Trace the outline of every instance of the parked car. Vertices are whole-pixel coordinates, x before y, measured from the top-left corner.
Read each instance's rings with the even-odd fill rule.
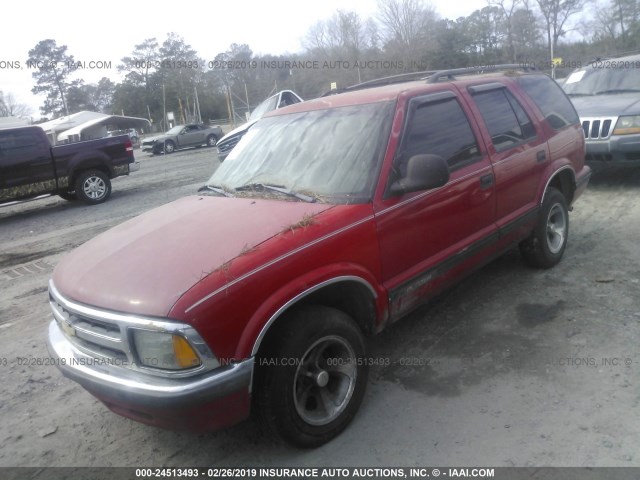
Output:
[[[142,150],[146,152],[150,152],[154,154],[172,153],[177,150],[184,148],[207,146],[212,147],[216,145],[219,139],[223,136],[223,132],[219,126],[210,126],[202,124],[188,124],[175,126],[162,135],[145,139],[142,141]]]
[[[546,269],[557,264],[564,254],[569,232],[569,209],[587,186],[591,170],[584,166],[584,138],[576,112],[561,88],[545,75],[520,73],[472,75],[476,68],[436,72],[427,80],[379,86],[370,84],[272,112],[255,124],[234,150],[234,160],[221,164],[197,196],[187,197],[141,215],[87,242],[58,262],[49,285],[53,317],[48,334],[50,351],[60,369],[117,413],[148,424],[172,428],[202,430],[224,427],[246,418],[252,409],[272,432],[297,446],[312,447],[331,440],[351,422],[363,398],[369,367],[365,338],[385,328],[464,276],[518,244],[527,263]]]
[[[57,195],[66,200],[73,200],[77,198],[89,204],[97,204],[106,201],[111,193],[111,179],[139,170],[139,163],[135,162],[131,139],[126,135],[79,142],[58,146],[51,146],[45,132],[38,126],[0,130],[0,204],[25,200],[47,195]]]
[[[107,133],[107,137],[112,137],[122,135],[128,135],[131,140],[133,145],[135,146],[138,144],[140,136],[136,129],[132,128],[122,130],[112,130]]]
[[[596,165],[640,165],[640,54],[624,57],[594,60],[584,67],[577,69],[568,76],[563,86],[578,111],[586,140],[587,162]]]
[[[301,97],[291,90],[283,90],[261,102],[252,112],[247,122],[236,128],[221,138],[217,144],[218,154],[218,159],[223,162],[234,147],[252,126],[261,118],[269,112],[280,108],[298,103],[303,101]]]

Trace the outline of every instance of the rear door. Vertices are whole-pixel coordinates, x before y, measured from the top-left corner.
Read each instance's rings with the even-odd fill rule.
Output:
[[[49,193],[56,189],[56,177],[49,146],[45,136],[34,127],[31,128],[0,130],[0,202],[29,197],[45,193]]]
[[[536,125],[523,106],[523,102],[502,83],[494,82],[467,87],[472,99],[471,104],[485,137],[491,140],[487,146],[496,179],[496,219],[498,227],[506,231],[514,230],[534,219],[537,212],[537,191],[544,171],[549,162],[549,154],[545,136],[538,125]]]
[[[390,293],[392,317],[399,317],[473,265],[479,263],[483,254],[496,238],[494,180],[490,160],[479,142],[479,131],[470,121],[466,106],[453,90],[415,97],[409,101],[404,129],[394,161],[389,183],[404,177],[409,157],[420,154],[434,154],[443,157],[449,165],[450,179],[445,186],[428,191],[385,197],[375,202],[375,213],[380,244],[382,269],[385,286]]]

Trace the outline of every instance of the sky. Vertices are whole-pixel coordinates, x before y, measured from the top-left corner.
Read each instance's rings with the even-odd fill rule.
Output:
[[[3,5],[3,25],[0,31],[0,90],[15,97],[16,101],[31,107],[33,117],[37,119],[44,97],[32,94],[31,89],[35,83],[26,64],[28,53],[39,41],[50,38],[55,40],[58,46],[66,45],[76,61],[110,63],[112,68],[86,68],[73,78],[82,78],[87,83],[95,83],[105,75],[118,83],[121,78],[115,69],[121,58],[131,54],[134,46],[146,39],[155,37],[161,44],[169,32],[177,32],[207,63],[233,43],[248,44],[254,53],[280,55],[300,52],[305,34],[314,23],[331,17],[338,9],[357,12],[364,20],[377,12],[377,0],[280,0],[258,1],[254,0],[175,2],[162,2],[111,0],[101,3],[69,0],[36,3],[22,0],[9,2]],[[469,14],[487,4],[482,0],[431,0],[431,4],[442,18],[454,19]]]

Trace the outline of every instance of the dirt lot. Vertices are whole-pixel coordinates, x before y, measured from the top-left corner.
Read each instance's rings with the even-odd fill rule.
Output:
[[[252,421],[208,436],[176,433],[142,425],[114,415],[77,385],[63,378],[55,367],[37,364],[48,357],[45,342],[46,327],[50,319],[46,288],[53,267],[66,252],[108,228],[142,212],[196,191],[218,163],[213,150],[203,149],[160,158],[137,154],[143,168],[128,178],[114,180],[112,200],[94,208],[53,198],[0,209],[0,370],[3,387],[0,391],[0,466],[417,466],[640,466],[640,357],[638,346],[640,332],[640,170],[615,171],[596,177],[571,214],[571,234],[563,262],[551,271],[536,271],[525,267],[514,250],[448,292],[442,299],[402,320],[370,342],[371,356],[392,359],[389,367],[374,367],[362,410],[344,434],[319,450],[303,451],[276,444],[261,436]]]

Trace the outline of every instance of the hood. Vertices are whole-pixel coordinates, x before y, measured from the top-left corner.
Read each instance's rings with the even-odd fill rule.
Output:
[[[150,316],[166,316],[180,296],[209,274],[241,254],[283,231],[285,227],[299,221],[306,215],[316,215],[332,205],[246,198],[227,198],[204,196],[190,196],[150,211],[126,222],[98,236],[74,250],[62,259],[54,271],[53,282],[62,295],[77,302],[110,310]]]
[[[236,128],[225,135],[218,141],[218,145],[222,143],[239,134],[243,134],[254,124],[259,120],[257,119],[252,121],[245,123]]]
[[[153,143],[157,140],[163,137],[165,135],[161,135],[159,136],[149,137],[144,139],[143,142],[143,144],[149,144]]]
[[[640,93],[620,93],[618,94],[604,94],[592,96],[569,96],[580,117],[598,117],[628,115],[640,115]]]

